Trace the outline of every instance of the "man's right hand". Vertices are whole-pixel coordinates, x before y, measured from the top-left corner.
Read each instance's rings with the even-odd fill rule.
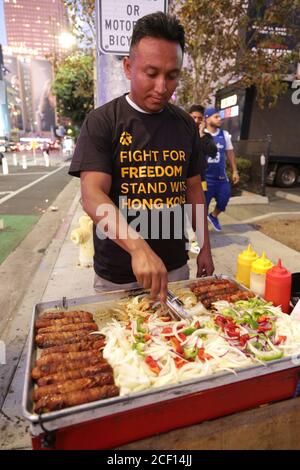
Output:
[[[151,297],[156,298],[159,294],[161,302],[165,302],[167,297],[168,275],[165,265],[159,257],[152,251],[150,247],[144,248],[145,247],[134,250],[131,254],[132,259],[131,263],[133,272],[139,284],[144,287],[151,290]]]

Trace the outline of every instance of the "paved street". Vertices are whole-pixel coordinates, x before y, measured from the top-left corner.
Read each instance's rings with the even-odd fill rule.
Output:
[[[51,166],[41,166],[43,157],[38,155],[35,162],[31,154],[28,158],[28,165],[27,169],[23,169],[21,165],[15,166],[10,164],[12,159],[12,155],[9,155],[9,175],[3,175],[1,170],[0,177],[0,219],[2,219],[3,228],[0,232],[0,264],[9,254],[25,237],[37,222],[42,214],[49,210],[58,210],[58,208],[53,206],[53,202],[57,196],[71,180],[67,173],[69,164],[68,162],[64,162],[62,154],[50,154],[50,162]]]
[[[45,159],[41,150],[36,150],[35,154],[31,151],[25,151],[19,152],[6,152],[5,154],[9,167],[9,171],[11,172],[13,171],[13,167],[22,166],[23,160],[23,155],[27,156],[26,157],[26,161],[28,166],[45,165]],[[49,153],[49,162],[50,166],[60,165],[68,156],[60,150],[51,150]],[[2,173],[0,165],[0,174]]]
[[[25,170],[18,169],[13,173],[6,176],[0,175],[0,214],[39,214],[45,210],[52,203],[56,196],[71,179],[67,172],[69,164],[65,163],[60,166],[47,168],[38,166]]]

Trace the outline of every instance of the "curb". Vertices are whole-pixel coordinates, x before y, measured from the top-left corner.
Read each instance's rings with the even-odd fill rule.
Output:
[[[286,193],[282,191],[276,191],[274,195],[280,198],[286,199],[290,201],[300,203],[300,196],[296,195],[297,194]]]
[[[269,203],[269,199],[266,195],[266,197],[258,195],[252,194],[248,196],[238,196],[230,198],[228,206],[229,205],[242,205],[263,204],[267,204]],[[300,203],[300,199],[299,197],[299,201]]]
[[[296,211],[298,212],[271,212],[267,214],[246,219],[241,222],[244,224],[250,224],[272,218],[277,218],[285,220],[298,219],[299,219],[300,215],[300,211]]]

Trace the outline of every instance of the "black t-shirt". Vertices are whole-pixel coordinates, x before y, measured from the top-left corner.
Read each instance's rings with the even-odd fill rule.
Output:
[[[98,108],[90,113],[83,124],[68,174],[79,177],[81,171],[94,171],[107,173],[113,177],[109,196],[123,213],[129,209],[138,211],[135,216],[126,214],[129,224],[145,211],[153,217],[154,212],[167,207],[171,213],[170,222],[172,226],[172,211],[186,203],[186,178],[201,174],[205,165],[198,132],[193,120],[188,114],[176,106],[169,104],[159,113],[141,113],[130,106],[124,95]],[[128,283],[136,280],[131,268],[131,256],[111,239],[99,239],[94,225],[94,244],[95,248],[94,265],[95,271],[99,276],[116,283]],[[161,229],[153,235],[149,229],[148,238],[144,237],[151,247],[164,262],[168,271],[183,266],[187,260],[184,235],[177,239],[172,228],[166,239],[161,237],[162,233]],[[131,225],[138,230],[139,225]]]
[[[204,136],[200,139],[201,141],[202,149],[203,153],[205,156],[209,156],[211,158],[216,158],[218,150],[213,137],[210,133],[206,132],[205,132]]]

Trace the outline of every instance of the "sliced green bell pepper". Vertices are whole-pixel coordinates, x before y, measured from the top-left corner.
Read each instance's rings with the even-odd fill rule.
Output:
[[[283,351],[275,347],[268,351],[262,351],[257,348],[254,344],[257,344],[250,341],[248,341],[247,346],[248,351],[255,355],[256,358],[263,361],[270,361],[280,359],[283,355]]]
[[[197,329],[193,327],[189,327],[180,332],[182,333],[186,336],[188,336],[195,332]]]
[[[141,327],[143,326],[141,326],[144,321],[144,318],[142,317],[138,317],[136,321],[137,327],[137,332],[144,334],[147,332]]]
[[[186,359],[195,359],[198,353],[198,349],[197,347],[194,349],[184,348],[183,351],[185,360]]]

